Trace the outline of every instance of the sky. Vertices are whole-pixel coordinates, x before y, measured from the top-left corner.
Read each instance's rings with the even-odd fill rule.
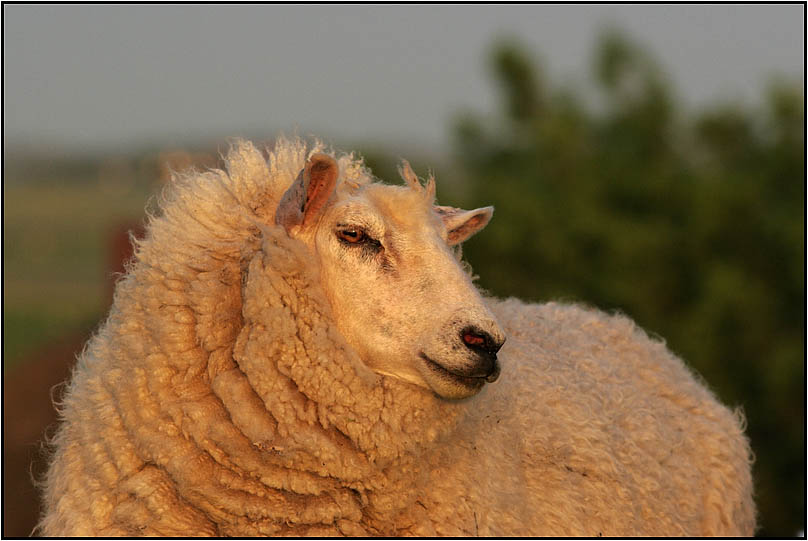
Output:
[[[727,98],[753,104],[760,99],[771,76],[780,75],[803,84],[805,56],[804,5],[779,5],[415,5],[8,5],[3,6],[3,127],[6,149],[28,144],[84,152],[148,145],[181,145],[190,141],[221,141],[233,136],[269,138],[281,132],[350,140],[442,150],[450,146],[452,121],[462,110],[487,114],[498,109],[497,90],[485,61],[494,41],[504,37],[518,38],[544,67],[552,83],[591,87],[592,51],[598,31],[608,25],[621,29],[649,50],[674,82],[675,95],[693,109]]]

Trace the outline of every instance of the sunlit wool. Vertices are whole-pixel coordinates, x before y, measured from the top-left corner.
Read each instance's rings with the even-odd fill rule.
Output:
[[[412,329],[386,329],[379,336],[410,336],[387,357],[348,322],[335,320],[352,317],[335,288],[349,281],[323,266],[317,230],[276,225],[276,210],[309,158],[323,148],[280,139],[266,160],[250,143],[238,142],[226,156],[227,171],[188,173],[174,180],[127,273],[119,282],[109,317],[80,357],[61,407],[62,423],[45,483],[45,510],[39,532],[45,535],[751,535],[755,527],[749,450],[740,416],[724,407],[661,342],[651,339],[625,317],[578,306],[479,297],[458,261],[449,258],[431,263],[436,277],[450,276],[453,283],[429,284],[427,279],[418,288],[458,297],[464,291],[474,291],[468,303],[494,334],[500,327],[508,338],[498,355],[502,375],[462,400],[448,400],[404,357],[445,300],[433,294],[434,308],[403,303],[407,314],[396,320],[394,302],[376,303],[371,291],[364,302],[363,322],[389,315],[395,321],[411,321]],[[379,188],[352,154],[339,157],[339,184],[323,209],[324,217],[352,196],[402,201],[387,208],[399,228],[425,227],[422,238],[448,240],[440,213],[430,210],[435,186]],[[433,242],[424,254],[450,250]]]

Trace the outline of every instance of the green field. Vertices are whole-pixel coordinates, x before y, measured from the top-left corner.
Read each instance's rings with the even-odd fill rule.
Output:
[[[113,231],[125,224],[144,220],[144,207],[153,189],[146,183],[131,183],[111,186],[100,181],[82,182],[71,179],[63,182],[29,180],[3,183],[3,368],[7,370],[29,354],[53,340],[72,332],[92,329],[107,308],[108,256],[110,238]]]

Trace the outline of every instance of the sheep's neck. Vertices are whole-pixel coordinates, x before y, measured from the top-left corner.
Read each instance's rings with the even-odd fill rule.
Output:
[[[373,374],[335,330],[325,296],[317,286],[316,266],[306,261],[307,252],[296,242],[281,236],[265,240],[263,250],[250,261],[241,294],[243,325],[232,353],[237,365],[229,379],[240,379],[241,396],[231,396],[231,406],[223,399],[232,419],[250,438],[264,460],[289,471],[310,473],[322,490],[345,491],[360,508],[367,528],[377,533],[387,533],[371,525],[392,524],[391,515],[415,504],[419,486],[429,480],[428,454],[452,429],[465,412],[465,404],[448,402],[415,385]],[[280,258],[287,262],[298,258],[292,274],[272,264]],[[213,389],[237,387],[233,385],[215,385]],[[245,404],[252,404],[250,414],[245,413]]]
[[[206,512],[223,533],[292,535],[317,532],[316,525],[342,523],[342,533],[395,534],[385,529],[398,522],[403,510],[415,508],[419,487],[429,480],[428,458],[436,444],[450,433],[463,412],[463,405],[443,401],[422,388],[372,373],[336,332],[325,296],[318,286],[317,267],[302,244],[270,229],[249,254],[235,252],[224,258],[198,252],[175,253],[169,263],[160,245],[174,244],[159,226],[141,247],[133,272],[119,284],[116,305],[129,308],[113,312],[106,337],[128,351],[120,358],[141,359],[138,366],[121,366],[120,373],[135,374],[126,381],[109,382],[120,402],[136,404],[141,396],[152,396],[161,417],[176,429],[146,434],[151,426],[134,406],[123,423],[138,440],[142,465],[157,464],[173,482],[181,498]],[[135,323],[143,325],[137,341],[127,340]],[[166,461],[162,455],[172,446],[179,454]]]

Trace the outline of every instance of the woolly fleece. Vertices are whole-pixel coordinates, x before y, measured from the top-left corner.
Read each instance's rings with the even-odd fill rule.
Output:
[[[46,508],[38,533],[50,536],[348,535],[621,536],[753,535],[755,528],[749,449],[741,417],[724,407],[663,344],[650,338],[627,318],[577,306],[552,303],[531,306],[514,299],[486,301],[509,337],[500,354],[501,378],[467,401],[445,401],[426,389],[371,372],[334,328],[313,258],[301,242],[291,239],[273,220],[279,200],[313,152],[325,152],[321,145],[280,139],[266,159],[251,143],[236,142],[226,158],[227,170],[190,173],[175,179],[124,277],[118,283],[110,316],[79,358],[61,408],[63,422],[54,440],[54,459],[44,482]],[[353,154],[338,157],[341,181],[364,183],[373,180]]]

